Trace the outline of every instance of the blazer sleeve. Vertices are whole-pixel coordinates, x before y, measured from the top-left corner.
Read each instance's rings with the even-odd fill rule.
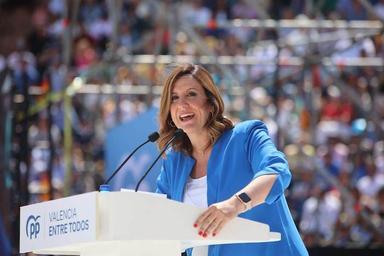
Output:
[[[254,179],[260,176],[274,174],[278,176],[265,200],[266,204],[271,204],[281,197],[291,181],[291,173],[289,169],[288,163],[283,153],[277,150],[269,135],[265,124],[260,121],[253,121],[247,132],[247,137],[245,145],[248,159],[251,164],[254,175]]]

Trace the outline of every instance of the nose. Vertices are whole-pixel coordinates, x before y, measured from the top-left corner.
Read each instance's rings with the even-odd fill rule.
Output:
[[[188,99],[187,101],[186,97],[180,97],[179,101],[179,105],[181,106],[185,106],[189,104]]]

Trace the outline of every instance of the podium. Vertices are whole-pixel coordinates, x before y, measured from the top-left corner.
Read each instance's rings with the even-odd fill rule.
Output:
[[[31,252],[38,254],[95,256],[102,255],[128,255],[132,256],[137,255],[179,256],[185,249],[198,246],[219,244],[271,242],[280,240],[280,233],[271,232],[268,225],[238,217],[229,222],[217,236],[204,238],[198,235],[198,231],[192,224],[203,211],[203,209],[171,200],[153,193],[131,192],[91,192],[83,194],[26,206],[20,208],[20,253]]]

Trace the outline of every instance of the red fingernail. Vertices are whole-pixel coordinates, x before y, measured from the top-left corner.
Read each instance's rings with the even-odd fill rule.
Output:
[[[205,233],[204,232],[203,237],[206,237],[207,235],[207,233]]]
[[[198,234],[201,235],[204,233],[201,231],[199,231]]]
[[[211,234],[214,236],[216,236],[216,233]]]
[[[193,226],[196,228],[198,225],[195,223]]]

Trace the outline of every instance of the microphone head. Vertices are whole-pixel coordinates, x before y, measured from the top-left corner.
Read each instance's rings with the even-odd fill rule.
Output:
[[[148,136],[148,140],[152,142],[155,142],[160,136],[158,132],[154,132],[152,133]]]
[[[182,135],[186,135],[185,134],[183,130],[179,128],[179,129],[176,130],[174,134],[175,138],[178,138],[184,136]]]

